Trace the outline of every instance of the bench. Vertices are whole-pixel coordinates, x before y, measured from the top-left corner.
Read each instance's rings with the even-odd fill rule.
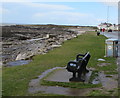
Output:
[[[90,55],[88,51],[87,53],[83,54],[79,54],[76,56],[76,60],[72,61],[69,61],[66,68],[67,70],[68,71],[73,73],[73,77],[68,80],[71,81],[80,81],[84,82],[84,79],[81,78],[82,74],[84,74],[88,72],[89,72],[89,69],[88,71],[86,67],[91,56]],[[78,76],[76,76],[76,73],[78,73]]]

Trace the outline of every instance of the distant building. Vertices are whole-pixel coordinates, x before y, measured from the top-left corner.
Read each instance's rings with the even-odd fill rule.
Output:
[[[106,23],[102,23],[96,27],[99,29],[101,29],[105,28],[107,30],[111,29],[112,30],[118,30],[118,25],[109,23],[104,22]]]

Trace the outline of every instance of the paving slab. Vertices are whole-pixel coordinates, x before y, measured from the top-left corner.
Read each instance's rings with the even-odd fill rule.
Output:
[[[62,82],[70,82],[69,79],[72,78],[72,73],[67,71],[65,68],[63,69],[55,70],[53,73],[48,76],[45,80],[51,81]],[[92,73],[92,71],[89,71],[89,72],[85,74],[84,79],[85,79],[85,83],[88,83],[91,75]]]

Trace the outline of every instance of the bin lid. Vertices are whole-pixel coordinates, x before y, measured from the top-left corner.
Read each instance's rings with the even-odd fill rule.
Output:
[[[106,39],[107,43],[109,40],[109,42],[118,41],[118,39],[114,39],[110,38],[112,39]]]

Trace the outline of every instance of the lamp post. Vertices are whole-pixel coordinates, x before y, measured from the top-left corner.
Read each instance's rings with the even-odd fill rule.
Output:
[[[108,30],[108,26],[109,14],[109,5],[107,8],[107,32]]]

